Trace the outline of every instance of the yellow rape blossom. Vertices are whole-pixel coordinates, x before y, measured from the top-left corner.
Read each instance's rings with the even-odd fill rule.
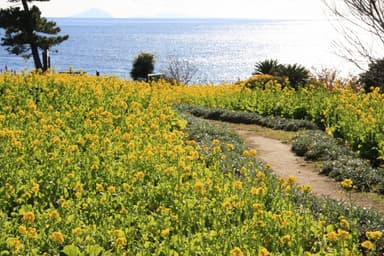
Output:
[[[338,234],[336,232],[332,231],[328,233],[327,234],[327,240],[333,242],[337,241],[338,239]]]
[[[9,248],[15,250],[15,251],[19,251],[23,246],[22,242],[17,238],[10,238],[7,240],[7,244]]]
[[[239,247],[234,247],[230,252],[230,256],[242,256],[244,255],[242,251]]]
[[[311,192],[312,188],[310,185],[301,185],[297,187],[302,191],[302,192],[307,193]]]
[[[56,136],[52,138],[52,142],[55,144],[60,144],[61,142],[61,141],[60,137]]]
[[[109,193],[116,193],[116,187],[111,185],[110,187],[109,185],[107,189]]]
[[[249,157],[253,157],[257,155],[257,151],[254,149],[250,149],[252,150],[244,150],[243,152],[243,156]]]
[[[221,147],[219,146],[215,146],[215,148],[214,146],[212,150],[214,154],[217,154],[221,152]]]
[[[256,210],[262,210],[263,208],[263,204],[259,203],[254,203],[252,206],[253,209]]]
[[[124,237],[118,237],[115,241],[115,246],[118,247],[123,247],[127,245],[127,239]]]
[[[31,100],[29,100],[28,105],[28,107],[30,111],[34,111],[37,110],[37,107],[35,103]]]
[[[267,193],[268,189],[264,184],[260,187],[252,187],[250,191],[251,194],[254,195],[263,195]]]
[[[75,195],[76,198],[80,199],[82,196],[82,192],[76,192]]]
[[[267,249],[263,247],[263,249],[262,247],[258,254],[258,256],[267,256],[271,255],[269,251],[267,250],[269,249]]]
[[[20,227],[19,225],[18,231],[22,234],[23,234],[27,233],[27,229],[26,226],[21,225]]]
[[[226,147],[228,151],[233,151],[235,148],[236,147],[232,144],[227,144]]]
[[[243,183],[239,180],[235,180],[237,181],[234,181],[233,185],[235,189],[242,189],[243,187]]]
[[[341,185],[344,189],[348,189],[347,190],[352,188],[353,186],[353,181],[350,179],[346,179],[341,182]]]
[[[168,236],[170,232],[170,228],[166,228],[166,229],[161,230],[161,236],[166,237],[164,236]]]
[[[349,232],[342,229],[338,229],[337,234],[338,234],[338,238],[339,237],[343,240],[348,240],[350,236]]]
[[[52,240],[53,241],[61,244],[64,243],[64,237],[62,233],[58,231],[54,231],[56,232],[52,232],[52,234],[50,236],[50,240]]]
[[[22,220],[25,222],[31,223],[35,221],[35,214],[33,212],[29,211],[25,212],[22,215]]]
[[[37,148],[41,145],[41,144],[40,140],[36,139],[32,142],[32,148],[36,149]]]
[[[38,234],[36,228],[34,228],[30,227],[29,229],[28,227],[27,233],[28,237],[35,239],[39,238],[38,237]]]
[[[370,240],[378,240],[382,238],[382,232],[380,231],[367,231],[366,233],[366,237]]]
[[[370,251],[373,251],[375,248],[375,246],[371,241],[367,240],[363,242],[362,241],[361,246],[365,249],[366,249]]]
[[[203,194],[205,193],[205,187],[204,183],[200,181],[196,181],[194,187],[195,190],[200,193]]]
[[[40,188],[40,185],[37,183],[33,182],[32,185],[32,190],[34,193],[38,193]]]
[[[78,145],[72,145],[70,146],[69,146],[67,150],[68,150],[69,153],[72,153],[78,151],[79,149]]]
[[[123,236],[124,235],[124,231],[120,229],[115,229],[117,230],[113,230],[113,232],[112,232],[114,236],[119,237]]]
[[[285,235],[280,238],[280,242],[284,245],[289,245],[291,241],[291,237],[288,233],[287,235]]]
[[[246,167],[242,166],[244,167],[241,167],[240,172],[241,174],[245,176],[249,171]]]
[[[83,184],[79,182],[77,182],[74,187],[74,190],[77,192],[82,192],[84,188],[83,189]]]
[[[98,183],[96,185],[96,191],[101,192],[105,191],[104,190],[104,188],[102,184]]]
[[[232,210],[234,207],[232,201],[232,199],[228,198],[226,198],[222,204],[223,207],[228,210]]]
[[[265,178],[266,177],[264,172],[263,172],[259,170],[256,171],[256,176],[259,181],[263,181]]]
[[[60,220],[60,213],[55,209],[48,212],[48,217],[51,219],[56,220]]]
[[[138,172],[137,172],[135,176],[137,179],[138,180],[143,180],[145,176],[144,172],[140,171]]]
[[[350,224],[349,224],[348,220],[346,220],[344,216],[340,216],[339,219],[341,228],[342,227],[348,229],[350,228]]]
[[[78,236],[82,234],[83,230],[81,227],[77,227],[73,229],[72,230],[72,234],[75,234],[73,235]]]
[[[289,185],[293,185],[296,181],[296,177],[294,176],[289,176],[287,180],[287,182]]]
[[[76,177],[74,176],[76,175],[72,172],[70,173],[69,174],[68,172],[67,177],[72,178]]]
[[[131,186],[127,183],[123,183],[122,185],[123,189],[123,191],[127,193],[128,192],[131,190]]]

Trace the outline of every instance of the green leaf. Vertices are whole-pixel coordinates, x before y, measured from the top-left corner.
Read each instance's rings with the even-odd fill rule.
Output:
[[[327,232],[331,232],[335,230],[335,229],[334,225],[331,224],[327,226],[326,229]]]
[[[78,247],[74,245],[67,245],[67,247],[66,245],[62,251],[65,255],[70,256],[77,256],[82,255]]]
[[[86,251],[87,255],[92,256],[97,256],[101,255],[101,254],[104,250],[105,249],[98,245],[90,245],[92,246],[87,246],[85,250],[85,253]]]

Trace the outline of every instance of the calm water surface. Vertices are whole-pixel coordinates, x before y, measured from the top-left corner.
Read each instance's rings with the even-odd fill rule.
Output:
[[[51,50],[51,64],[59,71],[67,70],[71,66],[94,75],[97,70],[102,74],[115,75],[125,78],[129,78],[129,73],[132,67],[132,60],[142,51],[154,53],[156,57],[156,72],[160,72],[166,68],[171,58],[175,57],[189,61],[198,67],[199,71],[195,78],[195,82],[230,82],[249,77],[256,62],[269,58],[277,59],[282,63],[298,63],[310,68],[320,69],[324,67],[335,68],[344,72],[354,72],[353,67],[337,56],[332,46],[332,42],[337,36],[332,27],[327,21],[318,21],[243,20],[149,19],[81,19],[64,18],[55,20],[62,29],[63,34],[70,34],[70,39]],[[31,69],[33,65],[32,61],[25,61],[20,57],[8,55],[2,47],[0,51],[0,68],[7,66],[18,71],[27,68]]]

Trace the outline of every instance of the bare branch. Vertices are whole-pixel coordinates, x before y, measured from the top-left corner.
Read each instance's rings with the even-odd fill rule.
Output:
[[[193,78],[196,74],[198,72],[198,68],[192,63],[186,60],[177,58],[175,57],[171,57],[167,68],[164,72],[166,76],[167,77],[174,80],[177,84],[188,84],[192,82]]]
[[[384,49],[384,4],[383,0],[323,0],[323,2],[333,15],[338,25],[336,29],[342,35],[343,40],[334,43],[338,50],[338,55],[348,60],[354,64],[359,68],[363,69],[359,59],[364,59],[365,61],[372,62],[381,56],[375,56],[374,48],[378,46]],[[371,36],[368,42],[366,38],[367,34]]]

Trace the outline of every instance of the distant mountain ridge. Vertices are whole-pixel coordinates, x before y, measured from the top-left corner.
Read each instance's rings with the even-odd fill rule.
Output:
[[[113,16],[111,14],[104,10],[93,8],[86,11],[73,16],[71,17],[80,18],[113,18]]]

